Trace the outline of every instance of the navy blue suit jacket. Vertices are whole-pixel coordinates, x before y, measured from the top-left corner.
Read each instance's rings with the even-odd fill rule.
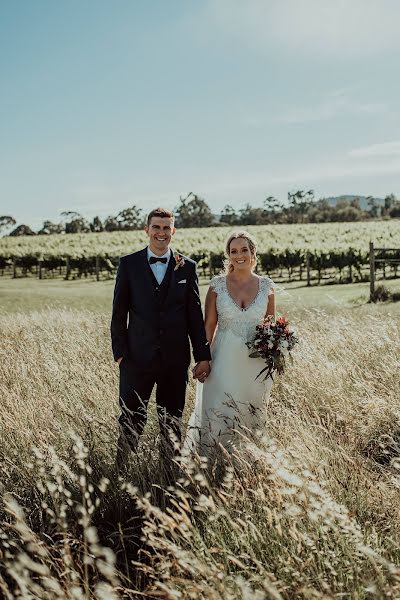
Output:
[[[190,363],[190,339],[195,361],[211,360],[210,348],[206,338],[196,270],[196,262],[184,256],[184,264],[175,269],[176,264],[173,251],[170,260],[169,276],[161,300],[156,289],[157,285],[147,260],[147,248],[140,251],[121,257],[115,284],[111,325],[112,348],[115,361],[122,356],[142,367],[150,365],[159,355],[166,366],[187,368]]]

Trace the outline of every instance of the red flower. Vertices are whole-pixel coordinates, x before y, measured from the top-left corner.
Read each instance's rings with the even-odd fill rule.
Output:
[[[267,316],[262,323],[256,326],[255,336],[252,342],[247,342],[246,345],[252,352],[249,356],[252,358],[261,357],[264,361],[266,366],[261,370],[257,377],[263,376],[263,381],[269,377],[273,378],[274,372],[283,373],[286,367],[285,356],[279,346],[281,340],[285,340],[287,343],[286,347],[290,357],[292,350],[299,340],[289,328],[289,322],[285,317],[281,316],[274,322],[272,316]],[[255,354],[254,350],[258,351]]]
[[[180,267],[183,267],[185,263],[185,261],[183,256],[178,254],[175,254],[174,257],[176,264],[174,268],[174,272],[175,271]]]

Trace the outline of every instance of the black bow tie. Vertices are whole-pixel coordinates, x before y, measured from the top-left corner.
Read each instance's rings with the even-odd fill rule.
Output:
[[[168,257],[161,257],[151,256],[148,263],[153,264],[159,261],[160,262],[164,264],[166,264],[168,259],[166,258]]]

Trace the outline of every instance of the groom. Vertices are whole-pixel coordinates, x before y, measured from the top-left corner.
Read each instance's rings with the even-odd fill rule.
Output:
[[[149,213],[145,230],[149,239],[148,246],[143,250],[121,257],[115,285],[111,326],[112,348],[115,361],[119,363],[120,373],[119,399],[121,410],[119,419],[120,435],[118,445],[119,461],[124,454],[123,448],[128,444],[131,450],[136,451],[139,438],[145,426],[147,415],[147,407],[153,387],[157,386],[156,401],[162,439],[171,444],[171,433],[180,439],[180,422],[184,407],[190,357],[189,337],[191,342],[195,361],[194,376],[203,382],[209,373],[211,356],[204,327],[195,262],[171,250],[170,243],[175,232],[173,212],[158,207]]]

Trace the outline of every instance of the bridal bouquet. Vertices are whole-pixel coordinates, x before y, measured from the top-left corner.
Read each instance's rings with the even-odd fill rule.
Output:
[[[272,317],[268,315],[265,319],[262,324],[256,326],[256,333],[254,339],[246,344],[251,351],[248,357],[255,358],[263,358],[267,366],[261,370],[256,379],[266,372],[263,382],[269,377],[273,378],[273,373],[276,371],[280,374],[284,372],[286,367],[286,359],[288,358],[292,361],[291,351],[299,341],[293,331],[289,329],[289,323],[285,317],[279,317],[274,324]]]

